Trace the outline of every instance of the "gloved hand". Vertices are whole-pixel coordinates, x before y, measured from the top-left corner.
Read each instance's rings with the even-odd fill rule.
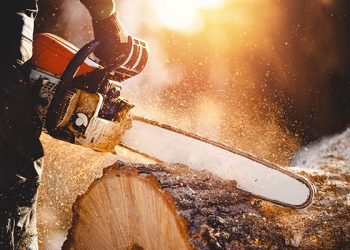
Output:
[[[97,69],[93,71],[84,75],[79,76],[73,79],[72,86],[75,88],[86,91],[90,93],[94,93],[98,92],[103,95],[108,97],[110,99],[118,98],[120,96],[121,86],[117,81],[111,80],[113,76],[109,75],[109,73],[105,70]]]
[[[121,22],[117,14],[116,13],[105,19],[97,20],[93,20],[93,27],[95,39],[101,42],[97,48],[94,54],[101,60],[101,64],[111,70],[115,69],[124,63],[128,56],[130,52],[132,44],[132,39]]]
[[[108,99],[113,100],[117,99],[120,95],[121,89],[122,88],[120,84],[118,82],[111,80],[105,80],[104,83],[99,86],[98,92],[107,97]]]

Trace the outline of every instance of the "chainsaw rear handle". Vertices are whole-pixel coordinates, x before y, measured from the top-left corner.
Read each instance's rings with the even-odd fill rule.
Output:
[[[47,113],[46,124],[46,128],[49,134],[54,137],[54,135],[58,132],[57,128],[59,120],[59,116],[64,104],[64,101],[66,94],[72,85],[72,81],[77,72],[78,72],[79,68],[90,54],[93,53],[100,43],[99,41],[93,40],[85,45],[76,53],[67,66],[62,75],[60,82],[57,86],[57,88],[50,105]]]

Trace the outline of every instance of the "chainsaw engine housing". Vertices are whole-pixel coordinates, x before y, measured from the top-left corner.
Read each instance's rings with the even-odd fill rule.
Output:
[[[57,114],[57,123],[54,134],[50,134],[55,138],[91,148],[98,151],[111,152],[119,142],[120,137],[131,125],[131,120],[129,116],[129,112],[134,106],[120,96],[109,96],[104,93],[97,92],[93,93],[72,86],[65,94],[59,109],[55,111]],[[48,112],[54,96],[58,87],[61,82],[61,77],[68,64],[77,52],[78,48],[61,38],[51,34],[46,33],[42,33],[35,36],[34,41],[34,55],[32,61],[31,81],[41,85],[39,94],[43,102],[37,105],[37,110],[42,122],[44,132],[48,132],[46,124]],[[103,81],[109,81],[120,92],[122,88],[121,81],[129,78],[141,72],[145,65],[148,53],[146,43],[134,37],[133,42],[129,57],[126,62],[109,75],[114,79],[103,79]],[[87,58],[79,68],[75,76],[87,75],[93,71],[102,69],[104,68],[91,58]]]

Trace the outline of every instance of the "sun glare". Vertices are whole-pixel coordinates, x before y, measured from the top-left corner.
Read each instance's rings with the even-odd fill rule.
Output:
[[[206,9],[212,9],[219,8],[223,6],[226,0],[149,0],[150,3],[155,12],[155,14],[159,20],[165,27],[178,31],[191,33],[195,33],[203,29],[204,23],[203,16],[200,15],[200,11]]]

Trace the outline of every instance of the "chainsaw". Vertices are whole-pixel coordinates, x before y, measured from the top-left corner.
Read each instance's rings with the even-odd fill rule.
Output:
[[[273,163],[243,151],[195,134],[164,124],[131,114],[134,105],[120,95],[122,88],[122,82],[140,73],[144,68],[148,59],[148,47],[147,42],[132,36],[129,54],[121,65],[113,70],[104,68],[93,55],[94,50],[99,46],[99,41],[94,40],[86,44],[80,49],[67,41],[55,35],[48,33],[39,33],[34,38],[31,79],[40,89],[41,102],[37,106],[37,110],[42,122],[44,131],[54,138],[90,148],[98,151],[115,153],[116,146],[120,146],[161,162],[185,164],[194,169],[208,171],[217,176],[227,180],[232,180],[236,182],[236,187],[248,193],[254,197],[280,205],[293,208],[306,208],[312,201],[315,190],[314,185],[305,178],[295,174]],[[114,85],[113,94],[104,87]]]

